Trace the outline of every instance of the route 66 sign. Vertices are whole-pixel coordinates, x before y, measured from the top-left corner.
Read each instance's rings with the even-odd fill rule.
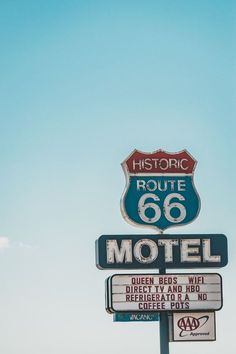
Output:
[[[197,161],[185,150],[175,153],[170,153],[160,150],[150,153],[145,153],[135,149],[122,164],[123,169],[126,177],[126,187],[121,200],[121,211],[123,216],[129,223],[143,227],[148,227],[157,228],[160,232],[170,227],[183,225],[192,222],[198,215],[200,208],[200,200],[194,185],[193,178],[194,171]]]

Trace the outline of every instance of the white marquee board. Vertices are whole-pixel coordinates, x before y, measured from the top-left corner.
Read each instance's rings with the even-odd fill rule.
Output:
[[[221,277],[218,273],[186,274],[167,274],[163,275],[151,274],[117,274],[112,276],[107,279],[107,311],[111,313],[118,312],[133,312],[141,311],[145,312],[174,311],[203,311],[220,310],[222,306],[222,284]]]

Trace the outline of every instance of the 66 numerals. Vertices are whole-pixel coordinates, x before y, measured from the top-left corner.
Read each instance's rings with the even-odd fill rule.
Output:
[[[157,222],[161,218],[162,214],[161,208],[159,207],[158,203],[160,199],[157,194],[151,193],[146,193],[141,196],[138,202],[138,212],[140,219],[146,223],[152,224]],[[178,223],[183,221],[186,217],[186,207],[180,203],[186,200],[180,193],[169,193],[165,198],[163,204],[163,208],[164,216],[169,222],[174,223]],[[173,210],[174,208],[178,209],[178,216],[173,216]],[[147,210],[152,209],[152,215],[151,217],[147,215]],[[172,202],[173,198],[179,200],[179,202],[173,201]],[[151,200],[152,198],[153,202],[147,201],[147,199]]]

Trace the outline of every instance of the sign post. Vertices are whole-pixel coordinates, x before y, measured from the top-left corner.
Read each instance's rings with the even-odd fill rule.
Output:
[[[162,233],[164,229],[172,226],[176,226],[188,223],[195,219],[199,212],[200,206],[200,201],[193,183],[193,173],[196,162],[189,153],[185,150],[175,154],[170,154],[164,151],[159,150],[151,154],[144,153],[134,150],[128,158],[123,162],[123,168],[125,172],[127,184],[121,203],[121,210],[123,215],[129,222],[133,224],[156,228]],[[169,339],[168,316],[167,312],[160,312],[160,346],[161,354],[169,354]],[[159,274],[166,274],[166,268],[159,268]]]
[[[155,229],[159,234],[131,235],[102,235],[96,242],[96,264],[99,269],[159,269],[159,274],[116,274],[106,278],[106,309],[108,313],[113,314],[115,321],[159,321],[160,347],[160,354],[169,354],[169,341],[179,342],[196,340],[215,341],[215,311],[222,309],[222,279],[218,273],[166,273],[166,269],[213,268],[224,267],[228,261],[226,236],[222,234],[163,234],[163,231],[171,227],[186,225],[196,219],[200,210],[200,200],[193,181],[194,173],[197,161],[185,149],[176,153],[170,153],[160,149],[150,153],[134,150],[122,164],[126,179],[126,185],[121,201],[121,213],[125,220],[135,226]]]
[[[161,312],[160,315],[160,324],[159,328],[160,340],[160,350],[161,354],[169,354],[169,328],[168,313],[166,312]],[[159,274],[166,274],[166,273],[165,269],[160,269],[159,272]]]

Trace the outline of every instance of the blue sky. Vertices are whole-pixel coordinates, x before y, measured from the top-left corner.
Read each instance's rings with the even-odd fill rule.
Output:
[[[1,351],[5,354],[78,353],[89,354],[128,351],[142,354],[144,349],[152,353],[158,352],[158,324],[115,324],[104,308],[104,280],[111,272],[95,269],[94,242],[101,234],[146,233],[145,229],[138,229],[127,224],[122,218],[119,208],[119,201],[125,185],[124,175],[120,164],[134,148],[144,151],[153,151],[160,148],[173,153],[186,148],[198,161],[195,176],[195,184],[201,199],[202,207],[198,219],[189,225],[170,232],[197,233],[226,233],[230,244],[229,265],[218,271],[223,275],[225,299],[223,308],[217,315],[217,341],[213,343],[171,343],[171,351],[182,354],[202,350],[208,354],[219,354],[224,350],[226,341],[233,348],[232,290],[236,291],[233,271],[235,267],[234,252],[235,248],[234,231],[235,167],[234,163],[235,139],[235,13],[235,1],[158,1],[37,1],[3,1],[0,6],[1,79],[0,84],[1,103],[0,108],[0,159],[1,163],[0,186],[0,277],[2,286],[0,313]]]

